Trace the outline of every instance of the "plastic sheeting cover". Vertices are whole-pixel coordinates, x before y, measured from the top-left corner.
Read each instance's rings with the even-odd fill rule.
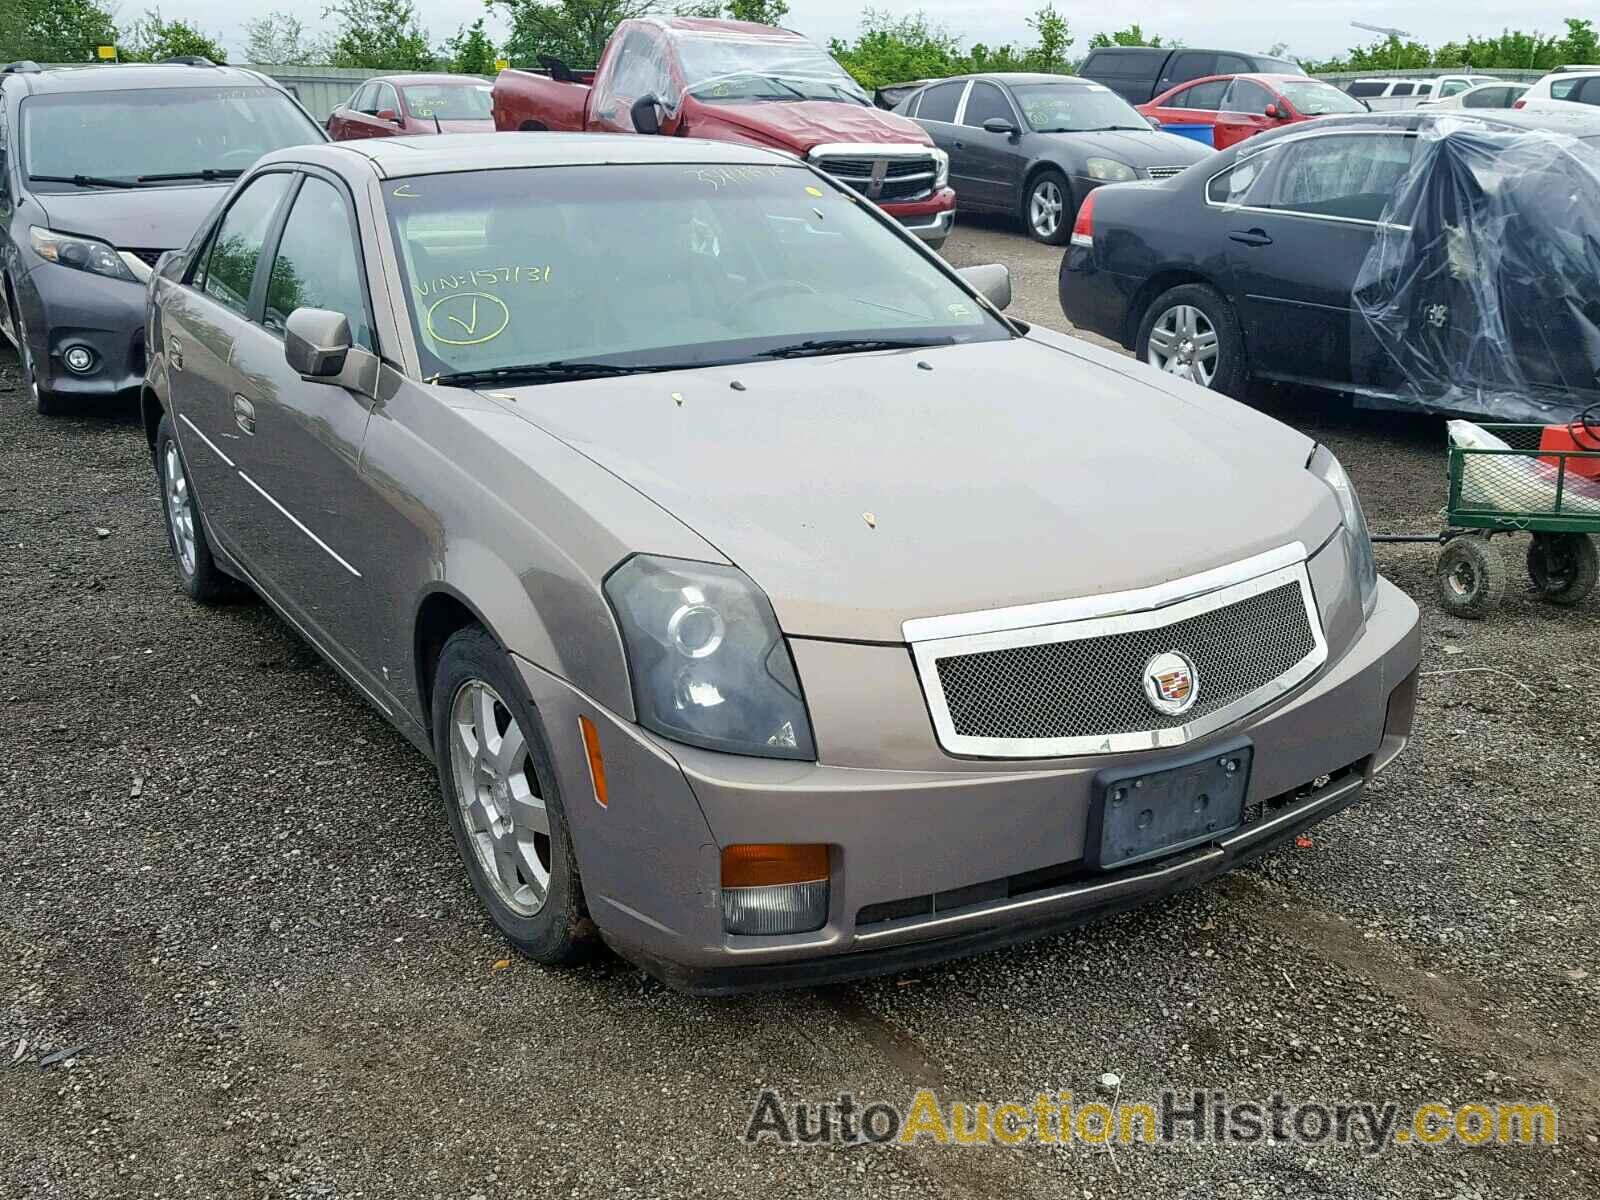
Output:
[[[820,48],[800,35],[774,32],[767,34],[708,26],[683,26],[648,17],[619,26],[615,60],[597,81],[591,107],[596,112],[614,109],[623,114],[630,103],[646,95],[654,95],[670,115],[677,113],[687,92],[709,102],[821,100],[872,105],[870,97],[842,67]]]
[[[1416,136],[1411,161],[1382,211],[1375,238],[1353,288],[1352,368],[1387,402],[1427,410],[1479,414],[1510,422],[1563,422],[1600,397],[1600,148],[1565,134],[1538,130],[1513,130],[1464,119],[1445,119]]]

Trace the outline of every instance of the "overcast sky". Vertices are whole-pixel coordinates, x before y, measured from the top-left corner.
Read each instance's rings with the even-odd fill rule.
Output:
[[[1437,43],[1474,34],[1495,35],[1507,24],[1526,30],[1559,31],[1564,15],[1582,15],[1587,5],[1571,0],[1528,0],[1514,5],[1486,0],[1459,0],[1412,5],[1374,0],[1356,0],[1343,4],[1306,0],[1208,0],[1204,3],[1155,0],[1125,7],[1058,1],[1057,8],[1068,18],[1074,38],[1073,53],[1081,53],[1093,32],[1122,26],[1136,15],[1145,31],[1199,45],[1258,51],[1283,41],[1294,54],[1324,59],[1377,36],[1350,28],[1350,20],[1402,28],[1424,42]],[[118,13],[124,25],[147,7],[159,7],[164,17],[188,19],[223,40],[236,62],[242,57],[245,21],[273,10],[291,11],[311,28],[321,27],[324,0],[236,0],[224,6],[213,0],[121,0]],[[967,43],[1029,42],[1025,18],[1038,4],[1030,0],[983,6],[960,0],[878,0],[876,6],[898,14],[923,9]],[[787,24],[823,43],[833,36],[849,37],[856,30],[864,4],[859,0],[792,0]],[[435,44],[486,12],[482,0],[418,0],[417,8]],[[505,23],[491,11],[488,25],[497,38],[504,35]]]

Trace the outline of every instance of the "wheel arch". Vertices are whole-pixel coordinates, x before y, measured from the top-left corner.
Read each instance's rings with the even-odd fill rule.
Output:
[[[153,387],[147,382],[140,387],[139,399],[141,420],[148,446],[154,456],[158,428],[161,421],[166,414],[165,406]]]
[[[438,665],[444,646],[455,633],[470,626],[480,627],[505,651],[506,643],[482,612],[454,587],[446,583],[440,583],[421,596],[413,621],[413,667],[420,708],[429,740],[433,737],[432,723],[428,716],[432,711],[432,693]]]
[[[1158,296],[1174,287],[1192,284],[1207,286],[1218,292],[1231,309],[1232,302],[1214,280],[1202,272],[1191,267],[1172,267],[1157,272],[1144,281],[1131,298],[1126,310],[1123,344],[1130,348],[1135,346],[1146,310]]]

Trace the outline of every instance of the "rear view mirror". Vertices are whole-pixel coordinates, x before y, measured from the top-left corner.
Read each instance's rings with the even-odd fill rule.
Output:
[[[653,95],[646,95],[634,101],[630,108],[630,117],[635,130],[642,134],[657,134],[660,130],[660,116],[657,98]]]
[[[1003,117],[991,117],[984,121],[982,127],[986,132],[1003,135],[1013,135],[1019,131],[1016,125]]]
[[[285,324],[284,355],[289,366],[307,380],[333,382],[340,376],[351,348],[351,333],[348,320],[343,314],[327,310],[302,307],[291,312]]]
[[[1012,298],[1012,287],[1009,269],[1001,264],[985,264],[961,269],[957,273],[996,309],[1002,311],[1008,307]]]

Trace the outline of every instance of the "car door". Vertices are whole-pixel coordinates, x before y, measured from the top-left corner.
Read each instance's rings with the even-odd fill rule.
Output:
[[[1351,380],[1353,357],[1369,357],[1361,338],[1352,346],[1353,286],[1373,241],[1378,221],[1409,166],[1415,139],[1399,131],[1310,135],[1270,144],[1269,157],[1239,201],[1224,205],[1222,227],[1232,293],[1254,372],[1268,376],[1340,383]]]
[[[376,110],[367,116],[368,136],[375,137],[392,137],[405,132],[398,120],[401,109],[397,91],[391,83],[381,82],[377,87],[375,100]]]
[[[956,143],[967,141],[956,121],[970,81],[959,79],[932,85],[923,92],[918,105],[916,119],[938,147],[950,156],[950,180],[960,203],[966,204],[973,187],[963,181],[972,168],[962,150],[957,150]],[[974,195],[970,198],[973,207],[983,206],[983,202]]]
[[[1167,97],[1164,103],[1150,110],[1161,124],[1163,131],[1183,136],[1207,146],[1215,147],[1216,124],[1229,81],[1224,78],[1198,82]]]
[[[351,140],[371,136],[374,131],[374,117],[377,107],[376,102],[378,87],[377,82],[368,82],[356,91],[343,110],[337,113],[337,133],[330,126],[330,131],[337,140]]]
[[[1011,101],[998,84],[976,79],[971,85],[963,105],[953,146],[951,171],[953,184],[966,203],[1006,211],[1014,209],[1020,202],[1020,188],[1027,161],[1021,150],[1022,122]],[[996,133],[985,130],[982,123],[995,117],[1007,121],[1016,131],[1010,134]],[[959,153],[963,173],[957,182],[955,158]]]
[[[295,177],[286,170],[258,174],[232,198],[184,282],[162,282],[161,323],[168,374],[169,402],[187,472],[212,532],[231,556],[246,562],[243,540],[258,508],[238,474],[239,445],[244,435],[237,424],[232,400],[239,388],[235,349],[241,336],[249,327],[263,249]]]
[[[1218,74],[1217,53],[1208,51],[1176,51],[1168,60],[1164,73],[1158,81],[1154,94],[1159,95],[1176,86],[1188,81]]]
[[[1221,103],[1216,119],[1214,138],[1216,150],[1225,149],[1279,124],[1278,119],[1266,116],[1266,108],[1276,102],[1274,95],[1261,83],[1242,77],[1235,77],[1230,83]]]
[[[359,475],[361,450],[373,400],[335,384],[305,381],[285,360],[283,333],[286,320],[297,307],[325,309],[348,316],[353,345],[376,354],[377,348],[358,229],[350,196],[336,178],[307,167],[272,245],[260,320],[237,340],[234,356],[239,372],[237,404],[248,417],[248,435],[240,442],[239,469],[266,509],[250,538],[250,553],[259,584],[318,642],[370,685],[376,633],[369,576],[374,556],[382,553],[383,516]]]

